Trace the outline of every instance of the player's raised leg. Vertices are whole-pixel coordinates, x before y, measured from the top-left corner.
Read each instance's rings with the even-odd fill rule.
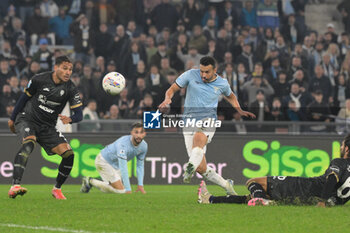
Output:
[[[15,157],[14,164],[13,180],[13,184],[10,189],[8,193],[8,194],[10,198],[14,198],[18,195],[23,195],[27,192],[27,188],[21,187],[20,183],[27,163],[29,155],[31,154],[33,150],[36,143],[36,139],[35,136],[27,136],[23,141],[20,149],[17,153]]]
[[[202,161],[205,153],[204,148],[207,142],[207,137],[204,133],[200,132],[195,132],[192,139],[192,150],[188,151],[189,155],[189,161],[186,167],[183,179],[184,183],[189,183],[193,175]],[[185,142],[191,139],[189,136],[186,140],[186,134],[185,136]],[[186,147],[188,146],[187,144]]]
[[[68,177],[72,169],[74,161],[74,153],[68,143],[62,143],[52,149],[52,152],[61,155],[62,159],[58,169],[59,171],[56,179],[56,183],[53,189],[52,190],[52,194],[54,198],[64,200],[66,199],[62,192],[61,187]]]

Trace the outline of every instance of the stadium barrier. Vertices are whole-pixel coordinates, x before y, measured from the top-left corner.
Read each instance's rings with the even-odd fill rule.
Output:
[[[342,136],[320,135],[237,135],[218,132],[208,146],[207,155],[208,164],[224,177],[234,179],[236,184],[244,184],[248,178],[270,175],[277,176],[300,176],[309,177],[322,175],[324,171],[328,166],[331,159],[340,156],[340,149]],[[185,164],[188,160],[182,135],[177,133],[154,133],[150,132],[146,138],[149,148],[145,161],[145,173],[144,184],[182,184],[182,177]],[[104,146],[112,142],[123,134],[90,134],[72,134],[65,135],[75,153],[75,160],[73,169],[67,183],[76,184],[80,183],[82,176],[99,177],[94,165],[94,158]],[[57,173],[57,167],[61,159],[58,155],[48,156],[38,144],[29,158],[28,164],[23,177],[23,184],[54,184]],[[20,141],[16,136],[8,134],[0,134],[0,146],[3,150],[0,159],[0,184],[10,184],[12,179],[14,154],[18,151]],[[129,174],[132,184],[136,184],[136,160],[128,162]],[[199,175],[192,180],[192,184],[199,183]]]

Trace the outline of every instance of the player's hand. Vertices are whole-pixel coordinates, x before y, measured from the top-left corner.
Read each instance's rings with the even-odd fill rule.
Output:
[[[71,118],[63,115],[59,114],[59,117],[63,124],[68,124],[73,120]]]
[[[160,109],[164,109],[169,108],[170,104],[172,103],[171,99],[166,99],[157,107]]]
[[[145,191],[143,186],[138,185],[137,190],[134,192],[141,192],[142,194],[146,194],[146,191]]]
[[[317,203],[316,207],[320,207],[325,208],[326,206],[325,202],[321,202],[321,201]]]
[[[132,191],[126,191],[125,194],[132,194]]]
[[[12,133],[17,133],[15,132],[14,121],[10,119],[9,121],[8,119],[8,126]]]
[[[255,119],[256,118],[255,114],[252,113],[247,111],[240,111],[239,113],[241,116],[248,117]]]

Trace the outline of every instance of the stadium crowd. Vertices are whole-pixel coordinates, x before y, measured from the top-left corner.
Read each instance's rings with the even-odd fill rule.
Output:
[[[345,30],[340,35],[336,34],[333,24],[325,25],[325,32],[317,32],[305,26],[305,6],[308,0],[207,1],[203,0],[7,0],[1,0],[0,8],[0,117],[9,117],[18,98],[32,76],[39,72],[51,70],[56,57],[66,53],[71,55],[74,60],[72,80],[80,91],[84,104],[84,119],[120,119],[141,118],[143,111],[155,110],[163,98],[166,90],[183,71],[199,66],[199,59],[206,55],[214,56],[218,63],[218,74],[227,79],[232,89],[239,99],[241,106],[257,115],[256,121],[315,121],[330,122],[337,118],[346,118],[350,116],[350,47],[349,28],[350,4],[345,0],[337,7],[344,18]],[[123,74],[127,81],[127,88],[118,96],[109,96],[102,90],[101,83],[103,76],[110,71],[117,71]],[[241,120],[223,99],[219,103],[218,113],[221,120]],[[185,90],[173,96],[172,113],[180,113],[184,100]]]

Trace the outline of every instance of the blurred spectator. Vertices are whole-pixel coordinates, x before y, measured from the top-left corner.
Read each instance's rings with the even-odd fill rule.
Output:
[[[340,66],[339,64],[340,54],[339,48],[337,44],[335,43],[331,43],[328,47],[328,48],[327,52],[330,57],[329,58],[333,68],[337,70],[339,70]]]
[[[21,76],[24,75],[30,79],[36,74],[40,72],[40,64],[37,62],[33,60],[29,65],[28,67],[22,70],[21,75]]]
[[[41,10],[39,6],[35,6],[34,10],[34,14],[28,18],[25,22],[24,27],[26,31],[30,37],[31,45],[35,45],[39,42],[38,41],[41,36],[45,36],[48,34],[49,30],[48,18],[43,16],[42,15]],[[56,44],[54,43],[53,43],[51,44]]]
[[[170,42],[170,32],[169,28],[165,27],[159,32],[161,33],[158,33],[156,37],[156,41],[157,43],[162,42],[164,43],[167,49],[168,49],[170,45],[169,46]]]
[[[1,59],[0,62],[0,91],[3,87],[3,86],[9,82],[10,77],[14,75],[14,73],[10,72],[9,68],[9,64],[7,59]]]
[[[92,63],[91,58],[93,54],[94,56],[94,51],[93,47],[95,44],[95,33],[89,26],[88,19],[84,16],[86,15],[80,15],[70,26],[69,30],[73,38],[74,42],[73,41],[75,56],[75,60],[79,60],[85,63],[90,64]]]
[[[302,92],[300,87],[298,83],[297,82],[293,83],[292,83],[290,87],[290,93],[282,98],[282,105],[285,107],[287,107],[292,99],[293,103],[294,102],[296,110],[299,111],[299,110],[304,113],[306,113],[306,107],[312,102],[312,98],[310,94],[307,92]]]
[[[115,7],[114,7],[110,4],[109,4],[107,0],[99,0],[95,5],[95,7],[97,14],[99,24],[104,23],[110,25],[114,25],[117,23],[116,18],[117,14],[116,13]]]
[[[271,62],[271,67],[269,67],[269,69],[265,71],[265,74],[269,82],[270,83],[272,84],[276,82],[277,81],[278,73],[282,71],[282,67],[280,66],[280,62],[278,58],[273,58]]]
[[[193,28],[192,34],[188,42],[188,46],[196,48],[198,52],[202,54],[206,54],[208,49],[208,42],[206,38],[203,34],[202,27],[199,25],[195,25]]]
[[[257,22],[260,28],[261,27],[266,28],[268,27],[275,28],[279,27],[279,19],[277,7],[275,3],[271,0],[263,0],[263,2],[259,2],[257,8]]]
[[[182,112],[182,106],[183,106],[181,93],[180,91],[175,93],[172,99],[172,103],[170,105],[170,112],[167,114],[181,114]],[[172,72],[169,72],[166,76],[166,82],[163,87],[163,93],[174,83],[177,77],[176,73]]]
[[[140,101],[138,108],[136,110],[136,116],[138,119],[143,118],[143,113],[146,111],[156,111],[156,108],[154,106],[152,95],[148,94],[145,94],[144,98]]]
[[[199,68],[200,63],[200,59],[206,55],[199,54],[197,48],[193,47],[189,47],[188,54],[183,54],[180,46],[178,46],[177,55],[178,58],[185,64],[189,63],[188,62],[188,61],[192,61],[194,66],[198,68]]]
[[[208,41],[212,39],[216,39],[217,28],[215,26],[215,20],[211,18],[210,17],[207,21],[206,25],[203,28],[203,33]]]
[[[135,21],[133,20],[129,20],[131,21],[128,21],[126,30],[126,34],[128,35],[130,39],[138,38],[140,36],[141,32],[141,31],[138,27]]]
[[[109,110],[105,116],[104,115],[104,119],[106,119],[115,120],[120,119],[119,113],[119,109],[117,105],[114,104],[110,106]]]
[[[251,1],[249,0],[244,2],[244,6],[242,9],[240,23],[240,25],[245,26],[257,27],[258,26],[257,21],[257,14],[256,9],[254,6],[254,1]]]
[[[55,33],[56,37],[55,38],[56,44],[60,45],[69,43],[70,36],[69,31],[70,25],[73,21],[72,17],[68,15],[66,15],[66,11],[64,8],[60,8],[59,11],[59,15],[49,19],[49,27],[51,32]]]
[[[350,126],[349,122],[350,118],[350,99],[346,99],[345,104],[340,110],[338,114],[337,115],[336,121],[339,125],[336,126],[336,130],[338,134],[348,133],[350,130]]]
[[[192,30],[194,25],[199,25],[201,22],[201,10],[199,4],[197,0],[186,0],[186,1],[183,6],[182,11],[182,17],[184,20],[185,25],[187,30],[191,31]]]
[[[216,29],[220,28],[219,27],[219,16],[218,16],[216,8],[213,6],[209,6],[208,10],[204,13],[204,15],[202,19],[201,26],[204,27],[207,25],[209,20],[213,20],[211,21],[213,22],[209,24],[215,24],[212,26]]]
[[[95,121],[99,119],[97,112],[96,113],[97,108],[97,104],[95,100],[91,99],[92,100],[89,100],[86,107],[84,108],[83,113],[83,122],[79,125],[81,131],[98,132],[101,127],[99,122],[89,122],[89,120]]]
[[[326,53],[324,53],[322,57],[322,59],[323,59],[321,64],[323,68],[324,72],[324,74],[329,80],[332,87],[333,89],[336,84],[335,80],[335,76],[339,75],[338,74],[338,72],[331,62],[331,58],[330,54]]]
[[[239,99],[241,98],[242,94],[240,90],[241,88],[241,82],[239,82],[239,77],[235,71],[234,73],[234,68],[232,63],[226,63],[224,71],[223,71],[221,76],[228,81],[229,85],[230,85],[231,89]]]
[[[224,5],[224,7],[219,7],[218,9],[219,23],[219,27],[222,27],[224,24],[225,20],[230,20],[233,26],[236,27],[238,24],[239,26],[239,21],[238,17],[239,15],[238,13],[233,6],[232,2],[229,0],[225,0]]]
[[[244,44],[242,52],[237,58],[236,60],[236,64],[239,63],[243,63],[245,67],[245,70],[250,73],[253,72],[254,66],[254,64],[256,61],[254,54],[252,52],[252,48],[251,44],[247,43],[245,44]]]
[[[14,47],[17,41],[17,40],[20,36],[25,38],[26,40],[26,32],[27,31],[23,30],[22,25],[23,25],[21,19],[16,17],[12,19],[12,30],[10,34],[9,35],[9,39],[12,47]]]
[[[15,74],[15,75],[19,80],[20,74],[20,70],[22,70],[22,68],[18,65],[18,61],[17,57],[13,56],[12,56],[9,61],[9,68],[10,72]],[[23,62],[23,65],[25,65],[25,59]]]
[[[328,99],[331,95],[333,91],[332,86],[330,82],[328,77],[324,75],[324,71],[322,66],[321,65],[317,65],[315,68],[315,76],[311,79],[309,87],[309,91],[314,95],[317,90],[321,90],[323,95],[323,100],[324,102],[328,102]]]
[[[174,6],[169,3],[169,0],[162,0],[160,4],[156,6],[155,7],[150,13],[150,18],[148,22],[148,24],[152,24],[156,26],[157,30],[160,31],[165,27],[169,28],[171,32],[175,31],[176,26],[179,18],[178,12],[176,10]]]
[[[277,97],[281,99],[285,96],[289,94],[289,88],[290,86],[288,82],[287,81],[287,76],[285,71],[280,71],[277,75],[277,79],[272,82],[272,84],[275,94],[274,92],[274,97]]]
[[[102,75],[105,75],[106,73],[106,65],[105,58],[101,56],[100,56],[96,58],[96,62],[95,69],[101,71]]]
[[[331,36],[331,42],[333,43],[337,43],[338,36],[335,31],[335,27],[333,23],[328,23],[327,26],[327,30],[326,34],[330,34]]]
[[[275,97],[272,102],[272,105],[270,114],[268,119],[265,120],[272,121],[285,121],[286,119],[286,117],[283,110],[282,105],[280,98],[276,97]],[[276,128],[276,129],[281,127],[279,126],[278,126],[274,128]]]
[[[334,90],[333,100],[334,98],[333,107],[336,108],[335,112],[332,113],[337,114],[337,110],[338,112],[340,107],[341,108],[345,107],[345,101],[350,98],[350,84],[349,80],[346,80],[344,74],[340,74],[337,78],[337,83]]]
[[[160,41],[157,46],[157,51],[151,58],[149,62],[149,65],[157,65],[155,66],[160,67],[161,59],[168,56],[166,46],[164,41]]]
[[[143,78],[145,79],[147,75],[147,70],[145,64],[143,60],[139,60],[138,64],[137,62],[136,70],[135,70],[133,75],[130,76],[130,78],[131,79],[127,78],[127,81],[129,89],[132,88],[134,88],[136,86],[136,82],[137,78]]]
[[[39,64],[40,62],[40,67],[43,71],[47,71],[52,69],[52,58],[53,54],[52,53],[48,48],[48,40],[45,38],[41,38],[39,41],[39,48],[37,52],[33,54],[33,60],[38,62]]]
[[[246,98],[244,102],[249,105],[256,100],[257,91],[260,90],[263,92],[264,98],[265,100],[274,94],[274,90],[271,86],[266,79],[264,79],[260,76],[253,76],[251,80],[246,82],[242,87],[242,90],[247,97]]]
[[[129,98],[128,100],[128,88],[125,88],[120,94],[120,99],[119,97],[118,103],[119,113],[121,117],[122,118],[126,119],[130,117],[129,115],[131,111],[134,107],[134,99],[130,100]]]
[[[255,114],[256,118],[252,120],[254,120],[260,122],[266,121],[266,120],[270,118],[270,111],[269,106],[266,100],[264,92],[262,89],[258,89],[256,92],[256,96],[255,101],[251,102],[249,105],[249,111]],[[255,128],[256,132],[263,132],[267,129],[266,128],[261,125],[257,125]]]
[[[116,63],[118,68],[119,67],[121,66],[121,62],[120,58],[122,58],[125,54],[128,49],[131,42],[129,36],[125,33],[125,29],[123,25],[118,25],[116,28],[116,34],[114,37],[114,42],[113,40],[111,51],[113,51],[112,58]]]
[[[296,43],[300,43],[302,42],[304,37],[302,29],[296,22],[295,15],[294,16],[293,14],[288,16],[288,20],[287,23],[282,25],[281,32],[284,37],[285,41],[289,43],[295,44]]]
[[[346,0],[343,0],[342,2],[337,5],[337,8],[340,13],[341,13],[344,26],[344,30],[348,33],[350,33],[350,2]]]
[[[151,61],[151,57],[156,54],[158,50],[156,46],[155,45],[155,40],[152,36],[148,36],[146,40],[146,47],[147,61],[149,62]]]
[[[341,40],[339,44],[339,56],[340,60],[343,60],[345,57],[348,51],[350,51],[350,42],[349,35],[345,33],[342,33],[341,38]]]
[[[303,70],[301,69],[297,70],[293,75],[292,81],[291,79],[289,82],[290,84],[295,82],[299,84],[300,90],[302,92],[308,91],[309,87],[309,85],[307,81],[305,79],[305,75]]]
[[[330,109],[328,103],[325,101],[323,101],[323,95],[322,90],[319,90],[315,91],[314,96],[315,100],[308,105],[307,108],[307,113],[308,119],[309,121],[330,122]],[[310,126],[310,130],[313,132],[326,132],[327,128],[325,125],[313,125],[315,126]]]
[[[22,76],[20,80],[20,85],[19,83],[20,87],[20,89],[23,93],[24,91],[24,90],[27,86],[29,81],[27,77],[26,76]]]
[[[125,76],[127,77],[132,76],[134,72],[136,69],[137,65],[140,60],[145,61],[147,61],[147,56],[145,50],[138,42],[134,41],[132,41],[130,45],[130,46],[122,59],[122,63],[120,69],[122,71],[123,71]]]
[[[12,93],[15,100],[18,100],[20,96],[22,93],[21,89],[19,87],[19,79],[15,76],[11,76],[11,78],[9,80],[9,84],[11,89],[11,93]]]
[[[28,50],[26,45],[25,42],[25,38],[24,36],[20,36],[17,38],[17,42],[16,44],[13,48],[12,53],[15,57],[20,68],[22,69],[25,65],[25,58],[28,54]]]
[[[97,30],[100,24],[98,17],[98,9],[96,9],[94,5],[94,1],[92,0],[87,0],[85,3],[85,7],[84,12],[85,16],[89,19],[88,20],[90,26],[93,30]]]
[[[6,85],[3,85],[1,90],[2,90],[0,97],[0,114],[3,115],[6,111],[6,105],[7,107],[9,103],[13,103],[16,102],[16,98],[15,94],[11,91],[11,88],[9,84],[4,84]]]
[[[290,100],[288,103],[287,116],[287,120],[292,121],[305,121],[306,119],[306,115],[302,112],[300,108],[297,107],[295,102],[294,100]],[[298,129],[295,131],[299,131]]]
[[[59,15],[59,9],[56,3],[52,0],[42,0],[41,4],[40,5],[41,13],[43,17],[52,18],[53,18]]]
[[[161,64],[159,74],[160,72],[161,76],[166,77],[170,73],[175,73],[176,75],[177,71],[170,66],[170,61],[168,57],[163,57],[161,60]]]
[[[146,93],[149,93],[149,91],[146,87],[146,82],[144,78],[137,78],[136,83],[136,87],[131,90],[129,94],[128,99],[129,99],[134,102],[134,105],[132,106],[136,107],[139,106],[140,101],[142,100]]]
[[[69,1],[71,2],[69,7],[68,14],[72,16],[74,18],[76,18],[81,12],[82,14],[82,10],[84,6],[83,5],[83,1],[79,0],[73,0]]]
[[[151,65],[150,70],[150,72],[149,76],[146,77],[146,85],[148,90],[149,90],[153,100],[154,106],[158,106],[162,101],[164,97],[163,95],[164,87],[166,83],[165,77],[160,74],[159,71],[158,67],[155,65]]]
[[[107,24],[100,24],[99,29],[99,30],[96,35],[95,39],[94,52],[95,56],[102,56],[106,58],[107,60],[111,57],[113,52],[111,49],[111,48],[113,41],[113,37],[108,31],[108,29]]]

